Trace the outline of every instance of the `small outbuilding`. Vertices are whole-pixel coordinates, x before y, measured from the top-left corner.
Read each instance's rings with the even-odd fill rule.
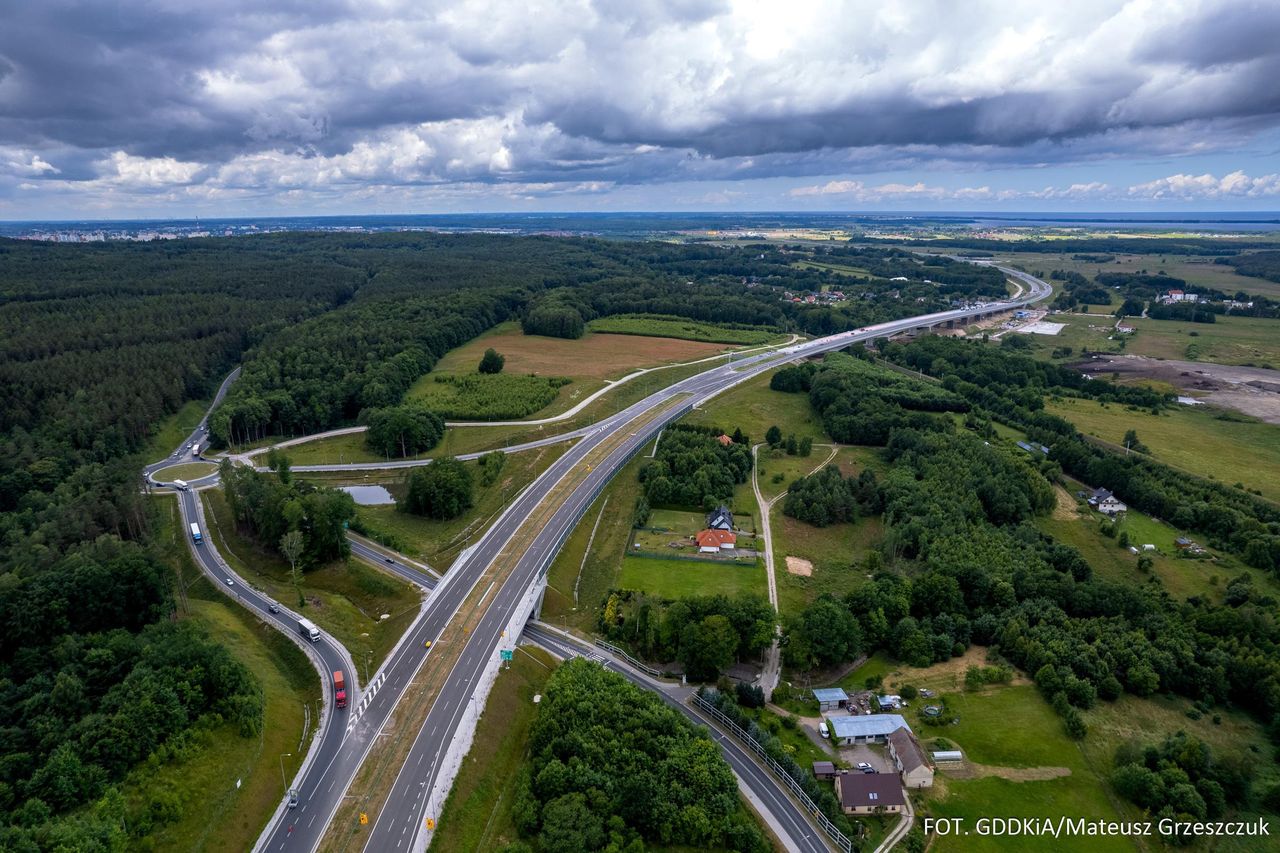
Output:
[[[838,774],[837,768],[833,762],[827,761],[815,761],[812,765],[812,771],[816,779],[823,781],[829,781],[835,779]]]
[[[817,688],[812,691],[815,698],[818,702],[820,711],[827,711],[848,708],[849,698],[843,688]]]

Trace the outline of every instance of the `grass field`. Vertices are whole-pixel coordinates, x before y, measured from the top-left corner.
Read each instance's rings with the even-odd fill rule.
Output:
[[[188,401],[175,413],[159,421],[155,426],[155,430],[148,440],[145,452],[145,458],[152,461],[157,461],[166,457],[182,444],[199,423],[209,405],[209,401]]]
[[[623,588],[645,591],[655,595],[670,598],[718,594],[733,595],[752,593],[762,596],[767,595],[765,571],[760,561],[745,563],[646,558],[628,555],[623,558],[617,584]]]
[[[473,746],[467,754],[443,809],[429,849],[434,853],[466,853],[483,850],[500,850],[517,839],[512,817],[512,809],[519,770],[528,756],[528,735],[536,714],[533,696],[541,693],[558,662],[544,651],[522,644],[517,649],[511,665],[498,674],[478,725]]]
[[[1227,581],[1241,574],[1248,574],[1260,590],[1280,591],[1280,586],[1272,575],[1244,565],[1229,554],[1214,552],[1214,560],[1176,558],[1172,540],[1180,534],[1177,530],[1136,510],[1129,510],[1118,528],[1128,532],[1131,542],[1140,549],[1143,544],[1156,544],[1157,552],[1148,554],[1154,562],[1149,576],[1137,570],[1138,556],[1119,546],[1116,540],[1103,535],[1099,528],[1100,515],[1096,513],[1078,515],[1062,511],[1064,495],[1059,496],[1060,507],[1052,516],[1038,519],[1035,526],[1056,539],[1079,550],[1098,576],[1114,581],[1135,584],[1158,582],[1179,601],[1198,594],[1216,602],[1221,601]],[[1073,494],[1080,484],[1071,482],[1067,489]]]
[[[752,443],[762,442],[770,425],[778,425],[785,434],[793,433],[799,438],[808,437],[817,442],[826,441],[820,419],[811,409],[807,394],[778,392],[768,388],[773,371],[769,371],[716,397],[706,405],[686,415],[682,422],[694,424],[718,426],[730,432],[739,427],[748,435]]]
[[[879,517],[862,518],[851,524],[840,524],[818,528],[782,515],[781,502],[774,506],[771,518],[775,558],[775,568],[780,610],[785,616],[797,613],[825,592],[840,597],[865,583],[867,578],[858,565],[883,535],[883,525]],[[809,578],[787,572],[786,556],[808,559],[813,565],[812,574]]]
[[[923,702],[918,702],[905,715],[920,738],[944,737],[965,752],[965,768],[937,773],[934,787],[925,791],[919,815],[967,818],[971,830],[977,818],[995,815],[1009,817],[1051,817],[1062,815],[1106,820],[1119,818],[1118,804],[1113,802],[1105,782],[1093,771],[1078,745],[1066,737],[1061,721],[1031,684],[989,688],[978,693],[960,692],[944,694],[949,709],[959,717],[958,723],[944,726],[924,726],[918,713]],[[979,837],[975,834],[965,837],[937,837],[932,851],[1045,850],[1044,838]],[[1063,838],[1053,840],[1052,850],[1124,851],[1137,849],[1132,840],[1119,837]]]
[[[763,327],[736,328],[710,323],[706,323],[675,316],[651,315],[615,315],[590,321],[587,327],[589,332],[621,335],[672,338],[684,340],[739,345],[751,345],[764,344],[774,340],[781,340],[785,337],[775,330]]]
[[[481,484],[479,461],[470,461],[465,463],[472,473],[474,486],[472,509],[455,519],[435,520],[400,512],[394,505],[357,506],[358,517],[371,529],[391,534],[401,543],[405,553],[420,558],[439,571],[445,571],[470,541],[475,541],[494,520],[506,502],[514,497],[562,454],[569,445],[555,445],[508,456],[497,481],[487,486]],[[402,487],[393,485],[394,493],[401,493]]]
[[[1133,318],[1131,324],[1137,331],[1128,343],[1126,352],[1166,359],[1184,359],[1225,364],[1264,367],[1280,367],[1280,320],[1248,317],[1220,316],[1214,324],[1191,323],[1180,321]]]
[[[302,613],[332,635],[350,651],[358,666],[363,665],[372,674],[419,612],[419,594],[406,583],[355,560],[348,560],[313,569],[304,574],[302,590],[308,602]],[[290,581],[288,564],[277,554],[262,547],[236,530],[226,499],[219,490],[202,491],[210,535],[214,539],[221,554],[231,566],[256,588],[296,609],[297,596]],[[365,671],[361,669],[359,683],[365,683]]]
[[[1117,272],[1158,274],[1162,271],[1172,277],[1183,279],[1191,285],[1199,285],[1220,290],[1230,295],[1239,290],[1280,299],[1280,284],[1263,279],[1240,275],[1230,266],[1216,264],[1211,256],[1198,256],[1143,254],[1116,254],[1114,261],[1102,264],[1094,262],[1074,260],[1071,254],[1019,252],[998,253],[1000,260],[1020,264],[1028,269],[1048,272],[1054,269],[1060,269],[1078,272],[1091,279],[1101,272]]]
[[[1220,411],[1208,406],[1180,406],[1153,416],[1148,410],[1133,411],[1115,404],[1103,405],[1094,401],[1066,398],[1046,401],[1046,411],[1070,420],[1082,432],[1116,444],[1122,443],[1126,430],[1134,429],[1155,458],[1204,477],[1211,477],[1227,484],[1241,483],[1248,488],[1257,489],[1274,500],[1280,500],[1280,428],[1233,413],[1222,419]]]
[[[863,268],[848,265],[813,261],[799,261],[793,264],[795,268],[825,270],[868,281],[871,277],[870,272]]]
[[[320,711],[321,695],[318,677],[304,653],[286,637],[231,603],[198,572],[188,551],[175,501],[167,497],[156,497],[160,521],[155,533],[183,589],[181,615],[201,625],[255,675],[264,692],[264,728],[259,738],[245,739],[226,725],[197,733],[191,748],[172,761],[138,768],[125,781],[121,789],[131,812],[149,809],[152,802],[180,803],[179,816],[147,837],[152,850],[240,851],[249,849],[284,793],[280,777],[281,755],[285,772],[291,777],[302,761],[303,706],[310,704],[313,722]]]

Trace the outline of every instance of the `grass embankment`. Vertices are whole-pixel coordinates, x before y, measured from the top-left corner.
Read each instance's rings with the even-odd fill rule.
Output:
[[[170,496],[155,497],[158,521],[156,535],[176,573],[180,617],[197,622],[255,674],[265,696],[263,730],[258,738],[246,739],[226,725],[196,733],[190,748],[168,762],[148,763],[132,773],[121,788],[131,811],[154,809],[153,803],[178,804],[176,819],[151,833],[146,840],[157,850],[241,851],[249,849],[282,798],[281,763],[288,779],[293,777],[305,754],[304,707],[309,705],[311,726],[318,720],[322,701],[318,677],[304,653],[286,637],[229,600],[199,573],[188,550],[176,502]]]
[[[637,473],[648,461],[642,454],[622,468],[588,510],[560,549],[548,573],[548,587],[543,604],[543,620],[587,631],[594,630],[597,612],[609,589],[617,586],[621,562],[626,552],[636,501],[641,492]]]
[[[689,560],[646,558],[629,555],[623,558],[617,581],[619,587],[644,591],[655,595],[671,598],[718,594],[733,595],[751,593],[762,596],[767,594],[766,578],[763,566],[759,561],[748,563],[723,562],[707,560]]]
[[[328,564],[304,573],[302,591],[308,605],[300,612],[331,634],[349,650],[360,672],[360,684],[380,665],[418,612],[420,600],[419,593],[406,583],[355,560]],[[288,563],[276,553],[263,547],[237,530],[225,497],[219,489],[202,491],[209,531],[220,553],[232,568],[256,588],[297,610],[297,595],[290,580]]]
[[[770,425],[778,425],[785,435],[794,433],[797,438],[809,437],[818,443],[827,440],[822,430],[821,420],[810,406],[807,394],[775,391],[768,387],[774,371],[770,370],[714,398],[711,402],[687,415],[682,422],[699,425],[714,425],[731,431],[738,427],[748,435],[752,443],[762,442]]]
[[[608,333],[616,335],[641,336],[741,345],[756,345],[786,338],[773,328],[708,323],[675,316],[628,314],[605,317],[590,321],[587,330],[597,333]]]
[[[422,559],[438,571],[445,571],[470,541],[476,540],[498,515],[507,501],[514,497],[565,452],[570,444],[554,445],[507,456],[500,475],[494,482],[486,486],[481,483],[479,461],[465,462],[472,474],[474,484],[474,503],[473,508],[457,518],[448,520],[433,520],[401,512],[394,505],[360,506],[356,509],[360,518],[371,530],[390,534],[408,555]],[[397,494],[403,494],[403,486],[393,487]]]
[[[498,675],[478,724],[474,742],[464,761],[442,811],[429,849],[435,853],[468,853],[481,850],[499,850],[517,838],[512,818],[512,808],[518,773],[528,754],[528,736],[538,708],[532,701],[534,695],[540,694],[558,662],[543,650],[520,645],[510,665]]]
[[[1274,500],[1280,500],[1280,428],[1245,416],[1223,412],[1213,407],[1180,406],[1154,415],[1148,410],[1135,410],[1114,404],[1105,405],[1091,400],[1067,398],[1046,401],[1046,411],[1071,421],[1082,432],[1119,445],[1128,429],[1134,429],[1155,458],[1198,475],[1228,484],[1240,483]]]
[[[155,426],[155,430],[148,440],[144,453],[147,460],[158,461],[166,457],[183,444],[187,438],[200,422],[209,406],[209,400],[202,401],[188,401],[175,413],[159,421]]]
[[[157,470],[153,475],[155,480],[162,482],[171,482],[177,479],[190,480],[199,479],[211,475],[217,471],[217,464],[201,462],[194,462],[171,466]]]

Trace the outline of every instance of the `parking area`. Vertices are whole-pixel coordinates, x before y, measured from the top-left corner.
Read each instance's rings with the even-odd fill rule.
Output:
[[[856,767],[861,761],[869,764],[879,772],[884,773],[896,772],[882,745],[857,744],[839,748],[839,754],[841,761],[852,767]]]

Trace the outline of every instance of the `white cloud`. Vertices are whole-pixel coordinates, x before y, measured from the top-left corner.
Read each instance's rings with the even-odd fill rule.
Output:
[[[1197,200],[1202,199],[1249,198],[1264,198],[1280,196],[1280,174],[1274,173],[1251,178],[1242,171],[1234,171],[1219,179],[1211,174],[1192,175],[1186,174],[1177,174],[1129,187],[1128,196],[1155,199]]]

